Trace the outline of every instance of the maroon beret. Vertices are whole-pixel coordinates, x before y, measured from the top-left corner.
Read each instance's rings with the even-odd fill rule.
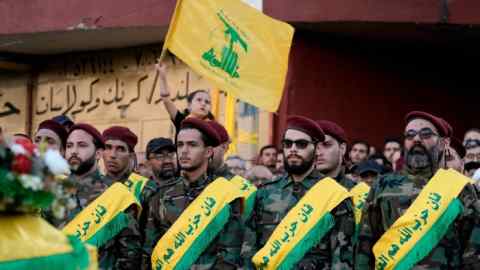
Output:
[[[287,129],[292,129],[300,131],[305,133],[312,137],[313,140],[320,141],[324,141],[325,137],[324,132],[320,126],[314,121],[308,118],[301,116],[289,116],[287,120]]]
[[[447,130],[446,137],[452,137],[453,135],[453,128],[445,119],[441,118],[440,118]]]
[[[68,134],[67,135],[67,131],[62,125],[55,121],[51,120],[45,120],[39,124],[38,130],[43,129],[47,129],[52,131],[59,136],[60,139],[63,146],[64,147],[65,147]]]
[[[104,143],[108,140],[119,140],[126,143],[130,149],[131,150],[133,151],[138,141],[137,137],[131,130],[126,127],[118,126],[113,126],[103,131],[102,137],[103,136]]]
[[[207,137],[207,141],[205,145],[215,147],[220,146],[221,142],[220,136],[212,126],[206,121],[194,117],[190,117],[181,122],[181,130],[184,129],[190,129],[188,128],[196,129],[202,133],[203,135]]]
[[[324,133],[329,135],[333,137],[338,141],[341,143],[346,142],[347,142],[347,138],[346,133],[342,127],[335,123],[327,120],[318,120],[317,123],[321,128],[324,132]]]
[[[89,124],[83,123],[78,123],[71,126],[71,127],[68,134],[69,135],[75,130],[82,130],[86,132],[92,136],[94,140],[94,144],[95,144],[97,148],[99,148],[103,149],[104,147],[104,143],[103,138],[99,131],[96,128]]]
[[[445,120],[441,118],[425,112],[419,111],[412,111],[405,116],[405,120],[407,123],[414,119],[422,119],[426,120],[430,122],[436,127],[438,131],[440,136],[445,137],[449,134],[448,128],[445,124]]]
[[[459,154],[460,158],[464,158],[466,154],[466,150],[462,143],[458,138],[452,137],[450,141],[450,146]]]
[[[212,120],[207,122],[216,132],[217,133],[220,140],[220,144],[226,143],[230,141],[230,139],[227,131],[224,127],[224,126],[217,122]]]

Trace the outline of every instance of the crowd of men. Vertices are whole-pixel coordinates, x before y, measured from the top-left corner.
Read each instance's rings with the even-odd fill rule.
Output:
[[[45,212],[46,219],[59,228],[63,227],[115,183],[127,183],[133,174],[141,174],[149,178],[141,191],[140,202],[141,208],[132,206],[125,210],[127,226],[99,248],[99,264],[102,269],[152,269],[152,255],[159,241],[181,216],[184,211],[219,176],[229,180],[238,175],[252,182],[257,188],[252,213],[247,217],[242,216],[244,208],[237,200],[231,203],[229,218],[217,234],[189,267],[193,269],[270,269],[264,255],[262,264],[253,258],[272,241],[271,237],[282,222],[304,197],[324,179],[330,178],[348,193],[362,182],[371,187],[361,210],[361,220],[356,220],[354,198],[347,197],[332,207],[328,215],[332,222],[324,234],[310,244],[302,242],[306,250],[289,253],[294,259],[293,269],[383,269],[389,259],[393,261],[398,250],[389,250],[390,257],[383,259],[377,255],[382,251],[376,244],[385,234],[390,233],[392,225],[407,212],[421,192],[439,169],[452,169],[471,178],[480,166],[480,129],[471,129],[465,134],[463,143],[454,137],[451,125],[441,118],[430,113],[415,111],[406,115],[403,139],[386,139],[382,153],[374,153],[367,141],[356,141],[349,143],[348,136],[340,124],[325,120],[315,120],[300,116],[290,116],[280,146],[270,145],[262,147],[254,165],[247,169],[245,160],[238,156],[224,157],[231,141],[224,127],[214,120],[201,120],[191,116],[183,120],[178,128],[175,142],[167,138],[154,138],[148,142],[145,153],[146,163],[141,167],[137,166],[135,149],[139,138],[127,127],[113,126],[100,133],[94,126],[86,123],[74,123],[64,115],[42,122],[32,139],[36,144],[60,151],[71,166],[71,178],[76,184],[74,195],[77,206],[62,220],[56,220]],[[473,181],[464,185],[458,195],[460,214],[454,216],[437,231],[437,238],[430,236],[430,242],[418,243],[404,252],[409,254],[406,264],[415,269],[478,269],[480,265],[480,205],[477,189]],[[315,199],[320,204],[329,197],[328,190],[320,191],[326,194]],[[99,162],[103,159],[104,169],[100,171]],[[28,136],[16,133],[13,138]],[[413,249],[417,257],[410,254]]]

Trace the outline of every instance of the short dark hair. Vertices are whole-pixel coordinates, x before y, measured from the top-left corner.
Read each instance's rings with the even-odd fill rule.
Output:
[[[205,146],[213,146],[215,144],[211,138],[210,138],[206,135],[199,129],[193,126],[187,125],[186,125],[182,127],[179,132],[183,130],[191,129],[196,130],[200,133],[202,142],[203,142]]]
[[[278,153],[278,150],[276,146],[271,144],[267,145],[266,145],[261,148],[259,152],[259,153],[260,158],[262,156],[264,151],[268,149],[275,149]]]
[[[380,153],[378,153],[371,155],[368,159],[368,160],[372,160],[374,161],[378,159],[380,159],[382,160],[384,165],[383,166],[386,172],[390,172],[391,171],[393,167],[391,163],[384,155]]]
[[[351,143],[351,148],[352,150],[354,146],[358,144],[362,144],[362,145],[366,146],[367,151],[367,155],[371,154],[370,153],[370,144],[367,142],[363,140],[355,140],[357,141],[353,141],[352,145]]]
[[[190,104],[191,104],[193,100],[198,93],[204,93],[208,94],[210,93],[206,90],[202,89],[198,89],[190,93],[187,97],[187,103]],[[207,115],[207,119],[214,120],[215,120],[215,118],[213,114],[209,111]],[[190,114],[190,111],[187,109],[186,108],[184,112],[186,115]]]
[[[402,145],[401,141],[397,138],[393,137],[389,137],[385,139],[384,142],[384,147],[387,144],[392,142],[397,143],[401,146]]]

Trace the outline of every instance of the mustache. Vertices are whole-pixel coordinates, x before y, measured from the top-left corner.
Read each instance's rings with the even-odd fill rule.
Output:
[[[69,158],[68,161],[69,163],[74,160],[81,162],[83,161],[77,156],[73,156]]]
[[[293,157],[297,157],[295,158],[302,159],[302,160],[304,159],[300,156],[296,154],[291,154],[287,156],[287,159]]]

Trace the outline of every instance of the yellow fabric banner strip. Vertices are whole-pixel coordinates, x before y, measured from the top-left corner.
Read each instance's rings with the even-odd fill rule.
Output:
[[[457,197],[466,185],[470,183],[470,179],[452,170],[446,170],[440,169],[422,190],[418,196],[404,214],[399,218],[395,222],[382,236],[376,243],[372,249],[376,259],[376,269],[395,269],[396,265],[405,257],[432,228],[445,212],[449,206]],[[432,242],[428,244],[432,247]]]
[[[326,178],[317,182],[286,215],[275,229],[265,245],[254,256],[252,260],[257,269],[264,269],[271,270],[280,268],[284,261],[288,259],[292,250],[296,248],[302,240],[324,216],[328,214],[343,201],[351,196],[349,192],[332,178]]]
[[[349,191],[352,195],[353,202],[354,206],[355,222],[358,226],[359,225],[361,221],[362,213],[364,206],[370,191],[370,187],[365,183],[361,182]]]
[[[3,214],[0,218],[0,261],[5,261],[25,259],[55,255],[72,252],[72,248],[66,236],[47,222],[38,216],[25,215],[5,216]]]
[[[234,184],[239,188],[241,195],[241,197],[246,198],[248,198],[256,192],[257,190],[256,186],[254,185],[249,181],[240,176],[236,175],[235,177],[230,180],[230,182]]]
[[[63,232],[66,234],[75,236],[83,242],[85,242],[95,235],[100,230],[120,213],[127,209],[130,205],[135,204],[140,207],[135,197],[124,184],[119,183],[115,183],[84,209],[70,222],[63,228]]]
[[[193,247],[195,240],[201,236],[210,224],[220,213],[228,205],[234,200],[241,196],[238,187],[233,184],[224,178],[218,178],[209,184],[195,200],[186,208],[175,222],[157,243],[153,251],[151,260],[153,269],[175,269],[181,261],[187,260],[192,258],[184,258],[191,254],[189,252]],[[183,269],[188,269],[190,265],[184,265]],[[208,245],[208,243],[202,243],[200,244]],[[203,252],[197,250],[198,253]]]
[[[233,94],[238,98],[260,108],[273,112],[278,109],[283,92],[288,66],[288,59],[294,31],[293,27],[288,24],[269,17],[239,0],[178,0],[165,41],[161,57],[165,56],[165,51],[169,50],[198,73],[204,76],[220,89]]]

